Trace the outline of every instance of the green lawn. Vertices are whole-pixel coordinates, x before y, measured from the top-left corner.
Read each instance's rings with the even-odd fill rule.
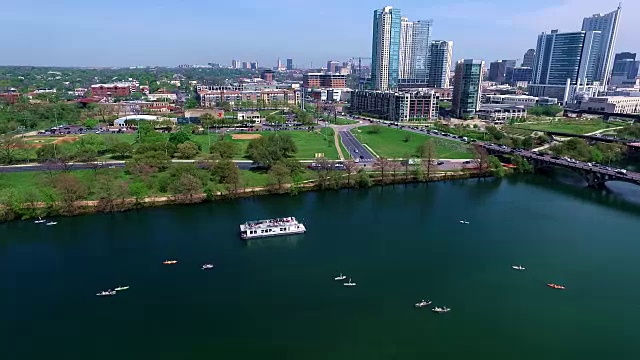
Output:
[[[350,130],[362,143],[367,145],[373,149],[379,156],[389,158],[403,158],[416,155],[416,150],[420,144],[429,139],[434,141],[438,158],[447,159],[467,159],[473,157],[472,151],[469,145],[456,141],[411,132],[403,130],[385,127],[381,127],[379,133],[371,133],[372,126],[364,126]]]
[[[301,131],[277,131],[281,134],[287,134],[291,136],[298,149],[296,158],[303,160],[309,160],[314,159],[316,153],[324,153],[324,156],[329,159],[338,159],[338,152],[334,145],[333,132],[332,128],[323,128],[315,132]],[[251,140],[242,140],[232,139],[232,135],[226,135],[226,138],[239,144],[241,149],[240,154],[236,157],[243,160],[248,145]],[[274,131],[264,131],[260,132],[252,132],[252,134],[259,134],[263,136],[268,136],[275,133]],[[208,143],[203,145],[203,151],[208,151]],[[207,141],[206,135],[202,135],[204,141]],[[212,142],[216,137],[212,136]]]
[[[614,127],[617,125],[606,123],[599,119],[577,120],[565,120],[563,119],[550,122],[532,123],[522,123],[513,126],[517,128],[538,131],[549,131],[562,132],[576,134],[585,134],[608,128]]]

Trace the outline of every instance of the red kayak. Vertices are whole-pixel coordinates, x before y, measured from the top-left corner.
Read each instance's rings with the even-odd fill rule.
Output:
[[[547,284],[547,286],[551,287],[551,288],[564,290],[565,288],[564,286],[550,283],[551,284]]]

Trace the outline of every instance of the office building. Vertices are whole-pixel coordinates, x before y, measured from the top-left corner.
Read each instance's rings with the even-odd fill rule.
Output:
[[[477,113],[478,118],[483,120],[487,120],[492,122],[503,123],[512,119],[522,119],[526,118],[527,113],[527,109],[523,106],[519,106],[504,104],[483,104],[479,106]]]
[[[291,70],[293,70],[293,60],[290,58],[289,57],[286,61],[286,69],[290,71]]]
[[[261,78],[268,83],[274,82],[273,81],[273,76],[274,72],[272,70],[266,69],[268,70],[264,70],[261,74]]]
[[[138,90],[138,82],[120,82],[122,83],[99,84],[91,85],[91,95],[94,97],[125,97]]]
[[[435,88],[450,88],[449,78],[452,62],[452,55],[453,41],[448,41],[439,40],[431,42],[430,46],[429,67],[428,86]]]
[[[497,82],[495,83],[501,84],[507,81],[509,81],[513,73],[513,70],[515,67],[516,60],[503,60],[499,61],[493,62],[490,65],[488,75],[488,81]]]
[[[243,63],[242,61],[242,69],[250,69],[250,65],[249,62],[244,61]]]
[[[581,102],[580,109],[585,110],[599,111],[611,113],[630,114],[640,114],[640,97],[610,96],[606,97],[594,97],[590,98],[586,101]]]
[[[635,84],[638,74],[640,65],[640,61],[636,61],[636,53],[623,52],[615,55],[611,76],[610,85],[616,86],[627,85],[633,86]]]
[[[407,18],[401,18],[400,56],[399,58],[400,64],[399,75],[400,79],[414,79],[413,82],[421,82],[426,85],[428,77],[430,43],[431,35],[432,20],[422,20],[410,22]]]
[[[535,60],[536,49],[528,49],[525,53],[523,57],[523,61],[522,62],[521,67],[526,68],[526,67],[533,68]]]
[[[564,85],[569,78],[572,83],[591,84],[596,80],[597,56],[601,35],[599,31],[585,31],[565,33],[560,33],[556,30],[552,30],[549,34],[543,33],[538,36],[538,43],[536,53],[536,59],[533,70],[533,84]]]
[[[340,66],[340,62],[331,60],[327,62],[327,67],[326,71],[330,73],[337,73]]]
[[[621,9],[620,5],[616,10],[607,14],[595,14],[590,17],[583,19],[582,31],[599,31],[602,37],[597,45],[597,58],[594,81],[599,81],[602,86],[608,85],[609,76],[613,63],[613,53],[615,45],[619,23],[619,18]]]
[[[531,82],[533,74],[533,69],[530,67],[517,67],[513,69],[510,79],[507,79],[512,86],[527,86],[529,82]]]
[[[258,62],[251,62],[250,65],[250,69],[253,70],[258,70],[259,67]]]
[[[378,116],[390,121],[396,121],[400,122],[409,121],[415,119],[427,119],[434,120],[438,118],[439,101],[439,97],[437,93],[433,91],[400,92],[388,91],[354,91],[351,97],[351,111],[362,114],[370,114]]]
[[[232,60],[231,63],[231,68],[235,69],[239,68],[239,61],[237,60]]]
[[[303,87],[308,88],[346,88],[346,75],[339,74],[333,73],[308,73],[303,75]]]
[[[374,11],[373,24],[372,54],[371,75],[371,84],[377,90],[384,90],[397,87],[399,74],[400,32],[401,34],[401,10],[390,6],[385,7]]]
[[[221,102],[227,102],[233,105],[236,103],[246,101],[256,102],[261,99],[267,106],[274,101],[281,103],[294,104],[299,104],[301,99],[301,91],[294,89],[262,89],[246,90],[241,88],[224,86],[222,87],[213,87],[210,89],[201,89],[198,91],[200,98],[201,106],[207,108],[215,107]]]
[[[522,95],[486,95],[486,104],[498,104],[505,105],[522,106],[526,108],[533,107],[537,105],[550,105],[558,103],[557,99],[545,98],[540,98],[532,96]]]
[[[465,59],[457,62],[455,70],[452,110],[453,114],[459,118],[465,118],[474,117],[480,105],[481,93],[480,85],[482,81],[482,77],[484,65],[484,61],[471,59]]]

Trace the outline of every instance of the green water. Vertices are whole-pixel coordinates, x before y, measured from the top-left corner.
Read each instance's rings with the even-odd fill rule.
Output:
[[[619,196],[563,184],[539,176],[529,178],[438,183],[263,198],[58,219],[59,225],[47,228],[28,221],[0,224],[0,359],[11,359],[472,359],[638,359],[640,348],[639,224],[640,206],[622,198],[640,199],[640,189],[622,186]],[[308,234],[243,242],[237,237],[238,224],[246,220],[291,215],[304,219]],[[439,315],[412,305],[423,298],[453,309],[450,313]],[[96,291],[128,284],[132,288],[111,298],[95,297]],[[340,271],[352,277],[357,286],[349,289],[333,279]],[[568,286],[566,291],[551,290],[544,285],[550,281]],[[200,271],[202,263],[216,263],[214,270]],[[511,271],[511,264],[523,264],[525,272]],[[165,259],[178,259],[176,266],[162,265]],[[471,222],[467,226],[459,223],[460,218]]]

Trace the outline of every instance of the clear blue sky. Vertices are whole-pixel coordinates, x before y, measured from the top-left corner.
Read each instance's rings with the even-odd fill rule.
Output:
[[[0,21],[5,35],[0,43],[0,65],[110,66],[202,64],[213,61],[228,65],[232,58],[242,61],[258,61],[265,66],[274,66],[277,58],[293,58],[296,65],[308,66],[312,61],[316,67],[330,59],[345,60],[354,56],[370,56],[372,19],[373,10],[389,4],[400,9],[410,20],[433,19],[433,39],[454,40],[454,58],[478,58],[488,61],[507,58],[520,58],[527,48],[535,47],[537,33],[557,28],[562,31],[579,30],[582,18],[591,14],[610,12],[617,7],[618,0],[400,0],[377,3],[363,0],[327,0],[315,1],[293,0],[245,0],[235,1],[213,0],[129,0],[83,1],[75,0],[54,1],[48,0],[5,0],[0,7]],[[633,22],[640,9],[640,0],[625,0],[617,46],[618,51],[640,52],[640,37],[636,37]]]

